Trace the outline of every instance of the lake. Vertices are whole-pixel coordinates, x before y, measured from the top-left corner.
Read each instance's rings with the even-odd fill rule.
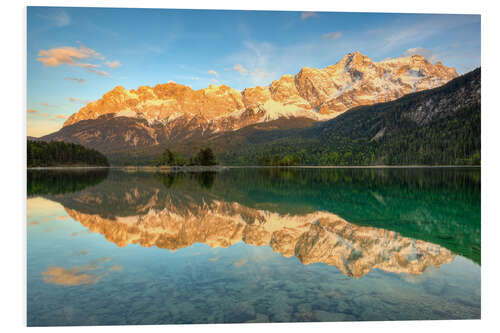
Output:
[[[481,315],[481,231],[480,168],[367,168],[363,169],[239,168],[217,172],[161,173],[109,169],[67,170],[28,170],[27,233],[27,320],[29,326],[276,322],[455,319],[479,319]]]

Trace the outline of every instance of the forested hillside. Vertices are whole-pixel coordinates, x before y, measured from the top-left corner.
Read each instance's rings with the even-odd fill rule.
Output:
[[[46,142],[40,141],[32,141],[28,140],[27,145],[27,167],[34,167],[61,166],[108,166],[109,164],[106,156],[93,149],[88,149],[80,145],[71,143],[67,143],[59,141]]]
[[[219,155],[219,159],[225,164],[296,165],[474,165],[480,164],[481,135],[480,68],[476,70],[458,78],[441,87],[404,96],[396,101],[355,108],[332,120],[315,124],[310,127],[291,131],[275,131],[274,139],[271,131],[253,131],[242,141],[237,132],[219,136],[209,141]],[[233,136],[239,141],[239,145],[235,146],[231,144]]]

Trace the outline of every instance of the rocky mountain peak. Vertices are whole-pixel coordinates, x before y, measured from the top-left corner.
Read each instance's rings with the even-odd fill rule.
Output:
[[[344,56],[345,62],[344,66],[348,69],[353,68],[362,68],[372,64],[372,63],[371,59],[364,55],[359,52],[352,52],[354,53],[349,53],[345,58]]]
[[[221,132],[235,130],[251,124],[277,119],[283,117],[304,117],[316,120],[325,120],[333,118],[353,107],[389,101],[396,99],[406,94],[436,87],[444,84],[458,75],[453,68],[445,67],[440,61],[433,65],[421,55],[416,55],[375,62],[359,52],[353,52],[348,54],[335,64],[322,69],[304,67],[294,76],[286,74],[269,85],[247,88],[240,92],[226,85],[210,85],[205,89],[195,90],[188,86],[173,82],[153,86],[141,86],[136,89],[127,90],[122,86],[117,86],[112,90],[104,94],[102,98],[86,105],[66,120],[64,126],[69,126],[83,120],[94,119],[107,115],[145,119],[150,123],[157,123],[170,128],[177,128],[187,123],[194,124],[190,119],[197,118],[195,123],[203,127],[203,131]]]

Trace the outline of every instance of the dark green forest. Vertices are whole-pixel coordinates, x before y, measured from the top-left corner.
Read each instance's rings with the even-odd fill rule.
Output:
[[[109,166],[108,160],[106,156],[94,149],[89,149],[77,144],[58,141],[45,142],[41,141],[29,141],[27,143],[27,166],[30,167],[66,166]]]
[[[357,166],[370,165],[479,165],[481,145],[480,140],[480,104],[471,107],[463,108],[453,115],[424,126],[420,126],[409,120],[402,120],[397,117],[389,118],[386,126],[394,126],[396,130],[378,140],[373,140],[369,137],[352,138],[342,135],[335,131],[330,131],[317,136],[308,136],[306,131],[302,136],[287,137],[267,143],[251,144],[232,152],[223,152],[219,158],[224,164],[249,165],[284,166],[311,165]]]

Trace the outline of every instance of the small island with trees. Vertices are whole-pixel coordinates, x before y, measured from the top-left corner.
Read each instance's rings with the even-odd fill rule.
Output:
[[[213,166],[217,165],[216,157],[211,148],[203,148],[193,157],[187,158],[183,155],[181,153],[173,152],[167,149],[160,155],[156,158],[155,162],[155,166]]]

